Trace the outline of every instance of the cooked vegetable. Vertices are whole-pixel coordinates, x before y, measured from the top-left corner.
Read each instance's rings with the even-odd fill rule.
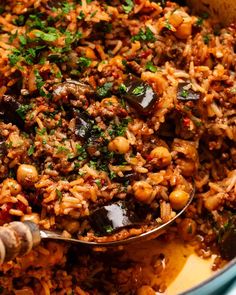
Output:
[[[0,119],[7,123],[11,123],[15,125],[21,129],[23,129],[25,124],[24,120],[20,114],[19,110],[21,110],[22,106],[13,96],[8,95],[4,95],[1,99],[0,97]]]
[[[123,136],[119,136],[115,138],[108,144],[108,148],[110,152],[111,151],[121,154],[123,154],[127,153],[130,147],[128,140],[124,137]]]
[[[93,228],[98,234],[106,235],[125,227],[134,226],[144,222],[146,215],[145,208],[141,208],[138,204],[134,204],[123,201],[117,201],[110,205],[107,205],[97,209],[90,214],[90,221]]]
[[[34,165],[21,164],[18,168],[17,171],[17,180],[22,186],[26,188],[31,187],[33,186],[36,181],[37,183],[38,177],[38,173]]]
[[[91,86],[82,82],[69,79],[67,81],[62,83],[58,84],[55,85],[53,91],[53,98],[57,101],[61,99],[70,98],[70,95],[73,99],[73,97],[80,100],[81,96],[89,95],[93,95],[94,93],[94,91]]]
[[[153,199],[154,195],[153,194],[153,189],[151,185],[145,181],[138,181],[134,183],[133,188],[134,195],[137,200],[141,202],[148,203],[150,203]]]
[[[236,218],[231,218],[233,219],[229,221],[226,227],[222,236],[219,240],[220,253],[224,259],[234,259],[232,258],[236,257]]]
[[[170,193],[169,198],[171,205],[174,210],[179,210],[183,209],[186,205],[190,197],[188,193],[182,190],[175,190]]]
[[[94,121],[85,113],[83,113],[75,112],[76,119],[76,123],[75,134],[79,137],[87,140],[91,135],[91,131],[93,127],[94,123]]]
[[[200,98],[200,93],[198,92],[193,91],[188,83],[179,83],[178,88],[177,95],[177,99],[185,101],[192,100],[199,100]]]
[[[150,155],[152,159],[154,159],[153,163],[154,162],[157,166],[163,167],[169,165],[171,162],[171,155],[169,151],[166,147],[158,146],[151,151]]]
[[[129,75],[127,80],[126,80],[124,84],[126,88],[124,92],[122,93],[122,97],[128,101],[132,107],[133,107],[141,114],[145,115],[149,113],[153,110],[154,106],[158,100],[158,97],[151,86],[145,82],[138,78],[132,75]]]

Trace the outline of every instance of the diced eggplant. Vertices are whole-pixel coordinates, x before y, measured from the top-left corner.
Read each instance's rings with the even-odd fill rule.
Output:
[[[80,96],[92,95],[95,93],[91,86],[82,82],[69,79],[68,80],[62,83],[60,83],[54,86],[53,93],[53,97],[55,100],[59,100],[65,97],[71,96],[77,98],[75,99],[79,99],[82,97]]]
[[[178,100],[187,101],[196,101],[200,99],[200,93],[198,92],[193,91],[190,87],[189,89],[189,84],[187,83],[179,83],[178,88],[177,94],[177,98]]]
[[[77,112],[75,113],[76,119],[76,123],[75,134],[82,139],[87,140],[91,135],[91,131],[93,127],[94,123],[94,121],[90,119],[88,115],[85,113],[81,113]]]
[[[23,106],[12,96],[8,95],[4,95],[0,100],[0,120],[2,120],[7,123],[11,123],[22,129],[24,128],[25,123],[22,117],[16,112]]]
[[[5,140],[5,138],[4,137],[0,135],[0,158],[3,156],[5,156],[7,152],[7,146]]]
[[[90,222],[92,227],[96,233],[103,235],[107,235],[113,233],[113,232],[123,228],[140,225],[143,224],[147,213],[145,206],[140,207],[139,204],[131,204],[127,202],[122,200],[123,201],[118,201],[112,204],[101,207],[92,212],[90,216]]]
[[[225,259],[229,260],[234,258],[235,256],[236,258],[236,218],[234,218],[234,220],[232,224],[231,223],[224,232],[221,238],[220,239],[219,244],[221,256]]]
[[[130,74],[124,84],[125,84],[125,89],[122,94],[122,97],[127,100],[129,104],[141,114],[143,115],[147,115],[149,113],[153,110],[154,106],[158,100],[158,96],[150,85],[139,78],[136,77]]]

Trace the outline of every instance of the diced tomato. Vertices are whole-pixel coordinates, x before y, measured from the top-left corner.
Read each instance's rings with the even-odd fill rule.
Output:
[[[183,124],[185,127],[189,127],[190,125],[191,120],[187,117],[183,119]]]

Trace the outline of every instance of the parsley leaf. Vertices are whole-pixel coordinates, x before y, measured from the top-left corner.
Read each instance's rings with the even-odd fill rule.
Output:
[[[132,41],[139,41],[152,42],[156,41],[156,39],[154,35],[148,26],[145,31],[142,29],[140,29],[139,33],[131,38]]]
[[[31,145],[29,149],[28,150],[28,154],[29,156],[33,155],[34,151],[34,145]]]
[[[144,90],[144,86],[140,85],[142,86],[138,86],[133,89],[132,93],[135,95],[140,95],[144,94],[145,88]]]
[[[128,14],[131,12],[134,6],[134,4],[132,0],[126,0],[125,3],[126,1],[126,5],[122,5],[122,7],[125,13]]]
[[[24,120],[25,120],[26,114],[31,108],[32,110],[32,105],[30,104],[28,105],[21,105],[16,111],[19,116]]]
[[[111,89],[113,85],[113,83],[112,82],[108,82],[106,83],[102,86],[97,88],[97,92],[98,96],[103,97],[105,97],[107,94],[108,96],[108,94]]]
[[[149,60],[146,64],[145,68],[150,71],[154,73],[157,71],[157,67],[153,65],[154,64],[150,61]]]
[[[59,202],[63,201],[62,200],[62,196],[63,198],[62,192],[60,190],[56,189],[56,192]]]

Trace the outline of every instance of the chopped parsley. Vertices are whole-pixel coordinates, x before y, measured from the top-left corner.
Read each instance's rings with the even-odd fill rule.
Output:
[[[121,85],[120,83],[119,90],[119,91],[123,93],[127,92],[127,86],[126,85],[122,83]]]
[[[154,73],[157,71],[157,67],[154,65],[153,64],[151,61],[148,61],[146,64],[145,68],[150,71]]]
[[[113,85],[113,83],[112,82],[108,82],[106,83],[102,86],[97,88],[97,92],[98,96],[103,97],[107,96],[109,93]]]
[[[210,35],[208,34],[206,35],[204,35],[203,38],[204,43],[208,45],[211,39]]]
[[[122,136],[125,134],[127,127],[129,123],[133,119],[129,118],[125,118],[117,125],[118,124],[113,124],[112,123],[111,128],[109,128],[108,132],[111,137]]]
[[[34,71],[35,76],[36,80],[35,78],[36,82],[36,85],[40,95],[42,96],[46,96],[46,94],[44,90],[42,88],[44,85],[45,84],[38,70],[37,69],[35,70]]]
[[[31,145],[29,149],[28,150],[28,154],[29,156],[33,155],[34,151],[34,145]]]
[[[197,21],[196,22],[196,26],[201,27],[203,24],[204,19],[202,17],[198,17]]]
[[[82,70],[85,68],[89,67],[91,64],[91,59],[84,57],[80,57],[77,63],[81,71]]]
[[[135,95],[140,95],[144,94],[145,89],[144,86],[140,85],[142,86],[138,86],[133,89],[132,93]]]
[[[108,226],[104,226],[104,230],[108,233],[110,233],[114,230],[113,229],[111,225],[106,225]]]
[[[57,32],[55,31],[57,30],[53,30],[50,32],[46,33],[42,31],[39,31],[35,32],[35,36],[40,39],[46,42],[53,42],[57,40],[59,36]]]
[[[134,41],[139,41],[152,42],[156,41],[156,39],[154,35],[148,26],[145,31],[142,29],[140,29],[138,34],[134,36],[133,36],[131,40]]]
[[[22,53],[17,49],[13,49],[12,53],[8,55],[10,65],[13,66],[14,66],[20,61],[21,57],[20,54]]]
[[[23,15],[19,15],[18,18],[17,18],[13,20],[13,24],[17,25],[18,26],[23,26],[25,22],[25,16]]]
[[[62,192],[60,190],[56,189],[56,194],[58,198],[59,202],[63,201],[62,200],[62,196],[63,198]]]
[[[128,14],[131,12],[134,6],[134,4],[132,0],[125,0],[125,3],[127,4],[122,5],[122,7],[125,13]]]
[[[78,20],[83,20],[85,17],[85,15],[83,11],[80,11],[79,15],[77,17]]]
[[[184,98],[187,98],[189,93],[188,94],[188,90],[184,89],[182,90],[180,95]]]
[[[30,104],[28,105],[21,105],[16,111],[19,116],[24,120],[25,120],[26,114],[31,108],[32,110],[32,105]]]
[[[170,22],[169,24],[169,20],[166,20],[165,24],[165,28],[168,28],[166,29],[171,30],[171,27],[172,29]]]

